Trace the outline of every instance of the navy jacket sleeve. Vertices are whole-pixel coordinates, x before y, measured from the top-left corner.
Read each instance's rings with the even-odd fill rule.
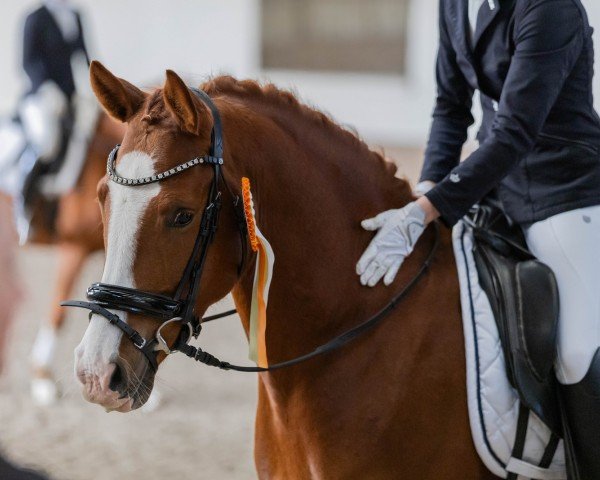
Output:
[[[440,0],[439,13],[440,20],[439,31],[440,36],[436,67],[436,76],[438,93],[433,114],[433,119],[420,180],[421,181],[429,180],[438,183],[459,163],[462,147],[467,138],[467,129],[474,121],[471,113],[473,90],[467,82],[456,61],[456,53],[452,45],[445,21],[444,8],[444,0]]]
[[[445,224],[452,225],[468,212],[469,208],[497,186],[505,175],[532,149],[552,107],[555,102],[583,47],[583,20],[580,12],[573,0],[531,0],[524,4],[515,25],[515,50],[502,92],[497,113],[490,134],[477,151],[460,164],[426,195],[440,213]]]
[[[23,67],[33,85],[39,84],[48,77],[46,66],[44,59],[45,51],[43,47],[44,42],[40,35],[41,28],[38,17],[34,15],[31,15],[26,18],[24,29],[23,50]]]

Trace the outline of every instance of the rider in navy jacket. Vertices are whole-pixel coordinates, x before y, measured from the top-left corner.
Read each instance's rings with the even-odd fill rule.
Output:
[[[469,27],[465,0],[440,0],[440,42],[437,65],[438,96],[421,178],[438,184],[426,194],[448,225],[456,223],[474,204],[496,187],[507,215],[520,224],[530,224],[567,210],[600,204],[600,120],[593,107],[592,84],[594,54],[591,29],[584,9],[579,0],[488,0],[480,9],[473,41],[469,41]],[[461,149],[473,120],[471,110],[473,91],[480,90],[483,110],[483,123],[478,135],[480,146],[465,162],[459,164]]]
[[[465,215],[472,205],[494,190],[501,201],[505,214],[523,227],[530,249],[555,272],[560,292],[559,342],[556,368],[564,413],[570,480],[591,480],[600,478],[600,352],[598,334],[600,323],[598,304],[600,239],[600,162],[600,120],[593,106],[592,85],[594,54],[591,28],[581,0],[486,0],[479,10],[474,33],[471,37],[466,0],[440,0],[440,43],[437,64],[438,95],[421,180],[437,184],[425,194],[445,223],[452,225]],[[484,120],[478,134],[479,148],[459,165],[461,148],[473,119],[470,110],[473,91],[480,90]]]
[[[559,289],[560,308],[555,372],[558,380],[568,457],[570,480],[599,480],[600,474],[600,283],[600,119],[593,108],[592,87],[594,54],[591,28],[580,0],[440,0],[440,43],[437,62],[438,95],[420,183],[415,192],[425,195],[399,209],[388,210],[362,222],[363,229],[377,232],[355,267],[362,284],[374,287],[382,280],[385,285],[392,285],[404,260],[411,252],[427,224],[439,217],[448,225],[454,225],[475,204],[491,193],[497,196],[506,215],[521,227],[529,249],[554,272]],[[461,150],[473,120],[471,109],[474,90],[480,90],[484,121],[478,134],[479,148],[460,164]]]

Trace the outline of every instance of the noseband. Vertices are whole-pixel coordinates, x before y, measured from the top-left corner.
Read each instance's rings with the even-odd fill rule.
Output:
[[[239,268],[240,273],[245,262],[248,247],[247,228],[243,204],[224,179],[221,170],[223,163],[223,142],[221,120],[218,110],[208,95],[200,89],[189,88],[210,109],[213,119],[209,154],[196,158],[158,174],[148,177],[131,179],[118,176],[115,167],[119,144],[109,154],[107,165],[107,178],[118,184],[134,187],[162,181],[198,165],[210,165],[213,170],[213,178],[209,194],[193,249],[173,298],[132,288],[95,282],[87,290],[88,302],[74,300],[62,302],[62,306],[77,307],[90,310],[90,315],[97,314],[122,331],[147,359],[152,369],[156,371],[158,366],[157,357],[159,351],[169,354],[179,351],[199,362],[226,370],[246,372],[264,372],[292,366],[328,352],[338,349],[374,327],[390,314],[425,274],[434,258],[439,244],[440,237],[438,223],[433,224],[435,236],[427,256],[415,275],[391,301],[373,316],[305,355],[265,367],[240,366],[221,361],[209,353],[189,344],[192,337],[197,338],[204,322],[235,314],[234,310],[200,319],[195,312],[195,304],[199,294],[200,282],[209,247],[216,233],[221,205],[221,192],[218,187],[223,183],[233,199],[233,205],[242,244],[242,256]],[[158,319],[162,322],[153,338],[149,340],[108,309],[133,313]],[[172,323],[180,323],[183,327],[173,346],[169,347],[162,335],[163,328]]]

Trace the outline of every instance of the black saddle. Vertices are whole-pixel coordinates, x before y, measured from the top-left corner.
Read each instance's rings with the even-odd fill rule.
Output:
[[[481,285],[488,297],[496,320],[503,349],[509,381],[518,393],[522,405],[537,415],[555,435],[561,436],[562,432],[556,381],[553,366],[556,354],[559,301],[557,284],[553,273],[548,266],[537,260],[527,248],[523,234],[519,226],[511,223],[498,206],[489,202],[476,207],[469,216],[474,236],[474,256]]]

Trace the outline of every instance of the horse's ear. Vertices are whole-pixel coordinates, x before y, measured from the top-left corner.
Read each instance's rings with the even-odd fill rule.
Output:
[[[128,122],[141,107],[146,97],[145,93],[130,83],[115,76],[98,61],[92,61],[90,67],[90,79],[92,88],[98,100],[110,116],[122,122]]]
[[[167,78],[163,90],[163,95],[165,103],[176,119],[181,129],[189,133],[198,134],[199,128],[199,113],[191,92],[184,82],[176,73],[171,70],[166,70],[166,76]]]

